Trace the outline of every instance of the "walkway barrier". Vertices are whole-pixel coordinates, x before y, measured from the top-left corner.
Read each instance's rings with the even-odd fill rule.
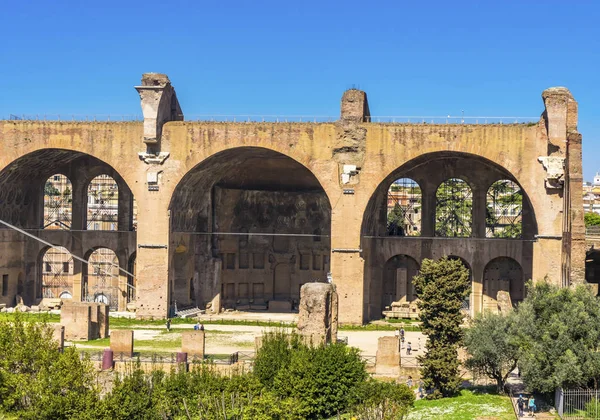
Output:
[[[566,389],[558,388],[555,392],[555,407],[560,418],[564,420],[600,420],[600,390],[596,389]]]

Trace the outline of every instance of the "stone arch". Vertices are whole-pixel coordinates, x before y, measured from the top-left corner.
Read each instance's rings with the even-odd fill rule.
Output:
[[[471,237],[473,229],[473,194],[471,186],[465,181],[459,178],[451,178],[442,182],[438,187],[436,191],[435,220],[435,236],[446,237]]]
[[[407,255],[401,254],[393,257],[388,260],[384,267],[383,283],[381,289],[381,307],[385,310],[395,302],[400,303],[410,303],[416,299],[416,293],[413,286],[412,280],[415,275],[417,275],[420,267],[419,263],[413,258]]]
[[[120,284],[119,269],[119,260],[116,252],[108,248],[102,247],[97,247],[88,251],[84,259],[89,262],[84,266],[82,280],[82,301],[108,303],[111,310],[115,311],[120,309],[119,304],[122,292],[122,288]]]
[[[218,152],[198,164],[183,177],[174,190],[169,207],[171,214],[171,243],[175,245],[170,257],[171,303],[177,302],[178,307],[193,304],[203,307],[208,304],[243,309],[290,311],[298,302],[300,285],[310,281],[325,281],[330,250],[331,208],[328,197],[316,176],[302,164],[288,156],[270,149],[258,147],[239,147]],[[190,278],[193,282],[194,299],[190,299]],[[316,234],[322,240],[314,241]]]
[[[46,180],[43,191],[44,197],[43,201],[44,205],[43,218],[43,229],[64,229],[68,230],[71,228],[72,214],[73,193],[72,184],[69,178],[63,174],[58,173],[52,175]]]
[[[484,157],[468,153],[449,151],[440,151],[421,155],[404,163],[388,174],[375,189],[366,206],[362,219],[360,245],[361,255],[364,261],[364,288],[370,292],[364,296],[365,319],[379,319],[381,312],[379,299],[385,264],[391,256],[402,254],[411,255],[418,262],[425,258],[438,259],[446,255],[460,255],[471,268],[472,293],[467,306],[472,314],[481,310],[483,273],[486,261],[500,255],[509,255],[524,263],[524,272],[530,273],[532,269],[533,241],[537,232],[537,222],[527,191],[523,187],[523,238],[492,239],[486,237],[486,195],[489,188],[496,180],[508,180],[521,185],[509,170]],[[436,209],[436,193],[440,184],[449,179],[460,179],[468,183],[473,193],[472,216],[473,223],[471,235],[467,237],[440,237],[435,235]],[[387,235],[387,203],[389,187],[396,179],[408,178],[417,182],[421,190],[421,235],[417,237],[401,237]]]
[[[119,187],[119,230],[131,230],[132,207],[133,195],[128,185],[120,174],[111,166],[102,160],[91,155],[79,151],[53,148],[42,148],[21,156],[4,167],[0,172],[0,214],[5,221],[23,228],[39,229],[44,227],[44,186],[49,177],[55,174],[63,175],[70,180],[72,188],[72,206],[71,229],[76,230],[83,230],[85,221],[87,185],[95,175],[106,174],[115,180]]]
[[[435,228],[435,193],[442,182],[448,179],[455,178],[465,181],[471,188],[473,192],[474,212],[474,237],[485,237],[485,194],[493,182],[504,179],[522,186],[510,171],[485,157],[464,152],[446,151],[439,151],[418,156],[404,163],[385,177],[374,190],[365,208],[361,228],[362,242],[366,236],[387,236],[387,208],[385,204],[389,188],[395,180],[406,178],[414,180],[420,186],[422,197],[422,228],[421,237],[433,237]],[[532,240],[537,232],[537,225],[533,207],[525,189],[521,188],[523,195],[523,238]]]
[[[508,292],[510,296],[513,305],[522,301],[525,296],[525,287],[522,266],[515,260],[508,257],[499,257],[489,261],[485,268],[483,279],[483,310],[498,311],[497,293],[501,291]]]
[[[74,278],[74,262],[72,256],[68,250],[61,246],[54,246],[52,247],[46,247],[42,249],[39,256],[40,278],[41,296],[47,298],[55,298],[59,297],[61,293],[68,292],[73,296]]]
[[[101,174],[94,177],[89,183],[86,189],[87,193],[86,230],[106,230],[113,231],[118,230],[119,208],[119,190],[117,182],[109,175],[105,174]]]

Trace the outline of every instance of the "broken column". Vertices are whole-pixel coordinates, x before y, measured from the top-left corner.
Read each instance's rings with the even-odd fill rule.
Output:
[[[324,283],[307,283],[301,287],[298,328],[298,332],[306,341],[316,345],[326,343],[337,342],[338,309],[338,298],[335,288],[332,284]]]
[[[400,372],[400,355],[399,336],[387,336],[378,338],[378,346],[376,356],[376,366],[375,370],[377,375],[394,376],[398,376]]]

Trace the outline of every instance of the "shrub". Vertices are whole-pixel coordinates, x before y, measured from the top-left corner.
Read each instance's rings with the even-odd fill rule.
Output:
[[[362,420],[392,420],[403,419],[408,413],[410,409],[414,404],[415,398],[414,394],[410,388],[404,384],[400,384],[383,382],[371,379],[365,382],[361,388],[359,400],[352,413]]]

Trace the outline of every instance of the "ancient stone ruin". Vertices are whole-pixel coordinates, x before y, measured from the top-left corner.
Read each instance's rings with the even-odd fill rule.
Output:
[[[335,342],[337,341],[338,318],[338,296],[334,286],[327,283],[308,283],[302,286],[300,293],[300,302],[298,328],[298,332],[306,341],[316,345]]]

